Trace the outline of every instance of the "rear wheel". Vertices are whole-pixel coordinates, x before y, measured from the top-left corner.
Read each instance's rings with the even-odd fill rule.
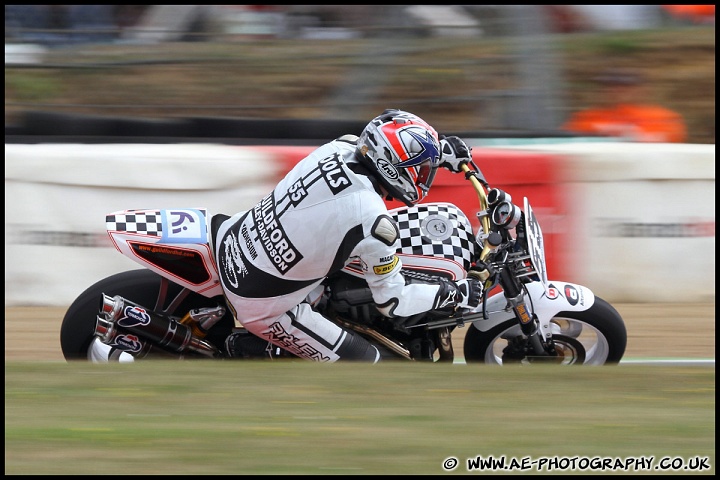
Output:
[[[109,348],[97,341],[94,335],[97,315],[100,309],[103,294],[113,297],[117,295],[148,309],[179,317],[189,310],[202,307],[216,306],[218,302],[181,287],[148,270],[133,270],[116,274],[99,281],[85,290],[69,307],[63,319],[60,331],[61,349],[66,360],[82,360],[105,361],[120,358],[117,354],[110,358]],[[225,337],[230,333],[233,326],[232,314],[228,311],[221,321],[211,330],[206,339],[212,343],[221,345]],[[174,303],[172,310],[165,311],[166,307]]]
[[[472,326],[467,332],[464,343],[464,355],[467,363],[505,364],[514,363],[530,363],[539,361],[569,365],[594,365],[617,364],[624,354],[627,340],[627,332],[621,316],[609,303],[596,296],[595,302],[588,310],[561,312],[554,316],[551,321],[552,336],[558,355],[550,358],[544,357],[534,358],[526,355],[525,338],[520,329],[516,319],[510,319],[485,332]]]

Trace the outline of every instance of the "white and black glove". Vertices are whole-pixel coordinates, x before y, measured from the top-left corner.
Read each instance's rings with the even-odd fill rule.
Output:
[[[441,278],[440,281],[441,286],[436,297],[434,309],[440,309],[450,307],[454,307],[473,308],[478,306],[483,292],[483,283],[476,278],[468,277],[468,278],[454,282]]]
[[[462,139],[456,136],[451,136],[447,137],[443,137],[440,141],[441,153],[440,165],[455,173],[459,173],[461,164],[470,164],[472,161],[472,157],[471,150]]]
[[[472,277],[465,278],[467,279],[460,280],[456,283],[461,295],[458,301],[458,307],[473,308],[478,306],[483,292],[483,283],[477,279]]]

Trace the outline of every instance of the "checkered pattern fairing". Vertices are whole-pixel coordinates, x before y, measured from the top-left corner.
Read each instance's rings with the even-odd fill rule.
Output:
[[[390,212],[397,223],[400,232],[401,246],[398,250],[399,253],[429,256],[438,256],[454,260],[468,270],[475,257],[475,253],[478,248],[469,220],[462,211],[452,204],[428,204],[397,209]],[[429,237],[422,227],[427,221],[442,216],[449,224],[452,230],[441,240]]]
[[[162,220],[160,211],[154,210],[150,211],[129,211],[111,214],[106,216],[106,228],[108,231],[136,233],[153,236],[162,236]]]

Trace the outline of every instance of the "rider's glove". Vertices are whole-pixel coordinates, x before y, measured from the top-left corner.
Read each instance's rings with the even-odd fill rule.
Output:
[[[477,307],[482,296],[483,288],[483,283],[476,278],[471,277],[455,282],[453,282],[441,277],[440,279],[440,287],[438,291],[433,309],[441,309],[449,307],[457,307],[472,308]]]
[[[478,307],[483,291],[483,283],[474,277],[469,277],[458,281],[457,284],[458,289],[461,295],[457,304],[459,307],[470,308]]]
[[[472,161],[472,157],[471,150],[462,139],[456,136],[451,136],[447,137],[443,137],[440,141],[441,153],[440,165],[455,173],[460,173],[460,164],[470,164]]]

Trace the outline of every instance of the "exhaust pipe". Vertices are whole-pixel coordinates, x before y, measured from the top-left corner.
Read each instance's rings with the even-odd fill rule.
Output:
[[[369,336],[380,343],[387,348],[398,355],[408,360],[412,360],[412,357],[409,350],[408,350],[399,344],[389,339],[375,330],[371,328],[346,321],[340,317],[335,316],[334,321],[341,326],[359,333]]]
[[[125,350],[136,356],[142,353],[147,354],[152,346],[156,345],[171,353],[181,353],[188,350],[209,357],[215,357],[219,355],[219,350],[209,343],[193,335],[191,326],[184,325],[170,318],[156,313],[146,308],[118,296],[113,297],[103,294],[100,309],[100,313],[97,317],[95,332],[103,343]]]
[[[138,359],[145,358],[149,356],[158,356],[183,359],[183,354],[174,354],[159,347],[141,338],[137,335],[118,327],[113,323],[107,320],[104,316],[98,315],[96,319],[95,336],[103,343],[109,346],[127,353]]]

